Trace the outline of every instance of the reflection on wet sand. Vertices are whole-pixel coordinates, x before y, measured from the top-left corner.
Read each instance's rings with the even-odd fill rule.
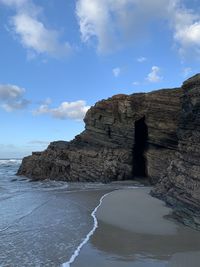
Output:
[[[200,251],[200,233],[197,232],[185,227],[180,227],[175,235],[152,235],[133,233],[105,223],[100,221],[99,226],[90,241],[92,246],[97,250],[108,254],[115,255],[120,259],[129,260],[133,260],[140,255],[145,258],[150,258],[160,260],[169,260],[174,253],[179,253],[183,254],[188,251],[196,251],[198,247]]]
[[[118,267],[199,267],[200,257],[200,233],[174,221],[170,221],[164,216],[162,207],[163,203],[159,200],[160,204],[148,195],[148,190],[139,188],[136,193],[138,203],[132,205],[134,198],[130,195],[135,193],[128,190],[121,190],[113,192],[106,198],[97,214],[99,226],[96,230],[90,241],[82,250],[79,256],[72,265],[74,267],[84,267],[88,266],[103,267],[113,266]],[[158,225],[159,230],[157,234],[154,233],[155,227],[153,227],[153,233],[149,233],[151,227],[147,230],[149,222],[148,218],[149,206],[155,205],[154,215],[150,214],[150,221],[153,222],[153,217],[158,219],[154,223]],[[125,209],[131,205],[133,210],[136,206],[138,211],[133,211],[135,218],[128,216],[130,225],[127,228],[127,217],[124,215],[132,212]],[[141,223],[140,227],[138,227],[139,219],[144,218],[146,217],[146,222]],[[119,202],[123,200],[123,212],[119,211],[120,206]],[[163,220],[167,221],[163,225],[167,227],[167,231],[165,233],[165,227],[162,227]],[[140,199],[143,203],[140,205]],[[147,199],[148,203],[144,203]],[[141,218],[142,211],[144,213]],[[171,233],[169,229],[173,230]],[[162,228],[162,234],[160,231]],[[123,221],[125,222],[123,226]]]

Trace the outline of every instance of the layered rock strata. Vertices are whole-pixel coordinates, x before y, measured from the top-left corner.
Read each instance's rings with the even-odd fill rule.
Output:
[[[200,230],[200,75],[196,75],[188,80],[183,85],[183,91],[181,115],[179,120],[177,133],[178,139],[178,149],[167,170],[166,174],[158,183],[152,193],[153,195],[165,200],[170,205],[174,208],[176,217],[186,224]]]
[[[166,176],[167,167],[171,162],[177,147],[178,142],[177,135],[177,127],[181,108],[180,101],[182,94],[182,88],[166,89],[153,92],[129,95],[117,95],[105,100],[96,103],[87,113],[85,117],[85,131],[83,132],[70,142],[59,141],[51,143],[44,152],[34,152],[31,156],[24,158],[17,175],[24,175],[36,180],[45,179],[53,179],[71,181],[88,181],[109,182],[115,180],[123,180],[132,179],[136,176],[147,176],[154,184],[162,176]]]
[[[85,119],[85,131],[70,142],[59,141],[51,143],[44,152],[36,152],[24,159],[17,174],[27,176],[35,180],[44,179],[60,179],[68,181],[88,181],[109,182],[115,180],[122,180],[133,179],[139,176],[146,176],[152,183],[156,184],[151,194],[163,200],[174,208],[174,213],[178,219],[188,225],[200,230],[200,73],[184,82],[181,88],[159,90],[154,92],[129,95],[117,95],[105,100],[96,103],[87,113]]]

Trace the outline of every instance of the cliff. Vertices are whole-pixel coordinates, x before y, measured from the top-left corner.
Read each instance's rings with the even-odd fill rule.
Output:
[[[180,119],[178,125],[178,129],[177,133],[178,139],[178,149],[174,157],[167,170],[167,174],[158,183],[152,193],[154,195],[166,201],[169,205],[173,207],[177,218],[186,224],[200,230],[200,75],[197,75],[184,82],[183,87],[183,96],[181,100],[182,107]]]
[[[145,94],[121,95],[117,95],[105,100],[96,103],[87,113],[85,117],[85,131],[76,137],[73,141],[69,142],[60,141],[51,143],[44,152],[35,152],[31,156],[24,158],[17,175],[24,175],[33,179],[46,179],[46,178],[70,181],[94,181],[107,182],[115,180],[124,180],[131,179],[135,176],[149,177],[150,180],[155,183],[160,177],[166,173],[166,166],[170,164],[178,143],[176,132],[177,130],[177,123],[180,111],[180,97],[182,94],[182,89],[167,89]]]
[[[128,95],[117,95],[105,100],[96,103],[87,113],[85,117],[85,131],[70,142],[59,141],[51,143],[44,152],[35,152],[31,156],[24,158],[17,175],[24,175],[33,179],[38,180],[47,178],[70,181],[88,181],[109,182],[115,180],[124,180],[138,178],[145,178],[155,185],[151,194],[164,200],[173,207],[177,218],[186,224],[200,230],[200,110],[200,74],[186,80],[181,88],[157,90],[153,92]]]

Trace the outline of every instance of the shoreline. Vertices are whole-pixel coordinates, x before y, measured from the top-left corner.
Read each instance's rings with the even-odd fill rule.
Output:
[[[99,204],[95,209],[95,214],[97,219],[98,225],[92,232],[89,239],[83,244],[71,263],[67,265],[61,265],[64,267],[85,267],[89,266],[104,267],[145,267],[154,266],[163,267],[168,266],[172,267],[183,266],[189,267],[189,265],[183,265],[188,261],[192,262],[191,267],[197,267],[200,259],[200,233],[181,224],[169,218],[172,210],[166,206],[164,202],[152,197],[149,193],[150,187],[138,187],[130,189],[120,189],[112,191],[104,196]]]
[[[99,203],[92,212],[91,215],[94,221],[94,223],[93,227],[76,249],[70,258],[67,262],[62,264],[61,267],[70,267],[70,266],[75,260],[79,255],[80,251],[84,245],[88,242],[90,238],[94,233],[95,231],[98,227],[98,221],[96,217],[96,213],[98,209],[102,204],[103,201],[105,197],[113,192],[113,191],[110,192],[105,194],[100,198]]]
[[[32,183],[18,180],[11,182],[14,176],[1,181],[10,197],[4,200],[4,204],[0,210],[5,219],[1,221],[1,228],[7,225],[8,221],[11,226],[2,236],[2,241],[0,245],[0,256],[2,266],[18,266],[20,259],[20,266],[27,267],[37,263],[46,266],[79,267],[93,266],[98,267],[169,267],[200,267],[195,263],[200,262],[200,233],[185,226],[175,221],[169,215],[172,210],[166,206],[164,202],[153,197],[149,193],[152,187],[142,185],[134,181],[116,182],[107,184],[79,183],[69,183],[67,187],[63,187],[63,182],[49,181],[42,181],[38,183]],[[4,206],[12,208],[12,203],[16,203],[13,207],[16,211],[16,204],[20,212],[10,214],[10,208],[4,210]],[[165,265],[174,261],[179,261],[180,265]],[[187,261],[194,262],[190,265],[183,265]],[[7,177],[7,169],[5,169],[5,177]],[[17,223],[19,217],[24,217]],[[13,246],[16,252],[13,256]],[[22,189],[24,194],[20,195]]]
[[[106,193],[100,198],[99,203],[92,212],[91,215],[92,219],[93,217],[94,223],[93,227],[90,231],[86,236],[84,239],[78,246],[68,261],[62,264],[61,263],[61,267],[70,267],[70,266],[75,260],[79,255],[82,248],[88,242],[90,238],[95,232],[95,231],[98,227],[98,220],[96,216],[96,214],[98,210],[102,204],[104,199],[115,191],[121,190],[119,189],[114,189],[113,191]],[[130,187],[133,188],[138,188],[140,187],[134,186]]]
[[[35,266],[59,266],[63,263],[68,261],[81,241],[93,227],[93,221],[91,214],[98,204],[101,197],[113,189],[101,185],[81,184],[73,184],[63,187],[63,182],[49,181],[45,181],[36,183],[32,183],[27,180],[23,181],[16,179],[15,172],[17,165],[13,163],[9,169],[9,174],[7,168],[1,167],[2,177],[0,181],[1,196],[0,215],[1,215],[0,228],[4,230],[0,235],[1,240],[0,247],[0,265],[13,267],[16,266],[28,267]]]
[[[138,188],[140,187],[134,186],[130,189],[131,188],[123,189],[116,189],[110,192],[105,194],[100,198],[99,203],[92,212],[91,215],[94,221],[94,223],[93,227],[76,249],[68,261],[62,264],[61,267],[70,267],[78,256],[79,256],[80,252],[84,245],[86,245],[89,241],[91,237],[95,232],[95,231],[98,227],[98,219],[96,216],[97,213],[103,202],[106,197],[116,191],[125,190],[127,190],[125,191]],[[147,188],[147,186],[144,187]],[[149,192],[150,194],[150,191]]]

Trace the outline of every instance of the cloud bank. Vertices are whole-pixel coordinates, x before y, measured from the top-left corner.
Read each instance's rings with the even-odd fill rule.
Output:
[[[0,0],[0,4],[4,5],[15,10],[16,14],[10,18],[9,25],[11,29],[14,34],[18,39],[22,45],[22,46],[26,48],[31,56],[34,56],[38,54],[46,54],[54,57],[58,57],[67,55],[71,53],[72,49],[71,45],[67,42],[60,42],[60,35],[58,31],[49,28],[45,26],[45,25],[40,18],[43,15],[42,8],[36,5],[30,0]]]
[[[179,52],[183,57],[189,54],[200,56],[200,15],[198,11],[189,9],[184,4],[186,0],[94,0],[76,0],[76,15],[80,30],[81,38],[84,43],[91,44],[96,47],[99,53],[104,53],[111,52],[120,48],[127,44],[131,44],[138,40],[150,32],[154,32],[153,22],[167,24],[168,28],[171,32],[172,40],[176,46]],[[10,18],[10,26],[13,32],[18,38],[21,44],[28,49],[30,54],[47,54],[54,57],[58,57],[70,54],[74,49],[68,41],[61,41],[59,32],[46,26],[43,20],[43,11],[41,7],[35,4],[33,0],[0,0],[0,4],[4,5],[15,10],[15,15]]]
[[[177,46],[180,53],[184,55],[190,52],[194,52],[200,55],[200,14],[185,7],[183,0],[101,0],[78,0],[76,6],[76,12],[79,24],[82,41],[86,43],[94,43],[97,47],[98,52],[103,53],[113,51],[113,49],[117,49],[125,43],[129,42],[133,42],[142,36],[147,31],[154,30],[148,27],[152,22],[156,21],[157,23],[164,22],[168,24],[168,28],[171,30],[172,38]]]
[[[30,103],[29,100],[25,99],[24,97],[25,89],[23,88],[21,88],[15,85],[6,85],[0,84],[0,105],[5,111],[9,112],[17,110],[25,109],[28,105]]]
[[[32,113],[35,115],[40,115],[47,114],[57,119],[61,119],[63,120],[67,119],[82,120],[90,107],[85,104],[87,103],[83,100],[77,100],[79,101],[69,102],[62,102],[59,106],[55,108],[51,108],[49,103],[45,103],[43,104],[37,109]]]
[[[53,118],[65,120],[65,119],[82,120],[90,107],[86,103],[86,101],[82,100],[80,100],[72,102],[62,102],[58,107],[52,108],[51,106],[51,102],[52,102],[50,98],[47,98],[37,109],[33,111],[34,116],[35,115],[42,115],[46,114],[52,116]],[[13,111],[26,109],[31,102],[24,97],[24,95],[26,91],[25,89],[15,85],[5,84],[0,84],[0,107],[4,109],[7,112],[13,112]]]

